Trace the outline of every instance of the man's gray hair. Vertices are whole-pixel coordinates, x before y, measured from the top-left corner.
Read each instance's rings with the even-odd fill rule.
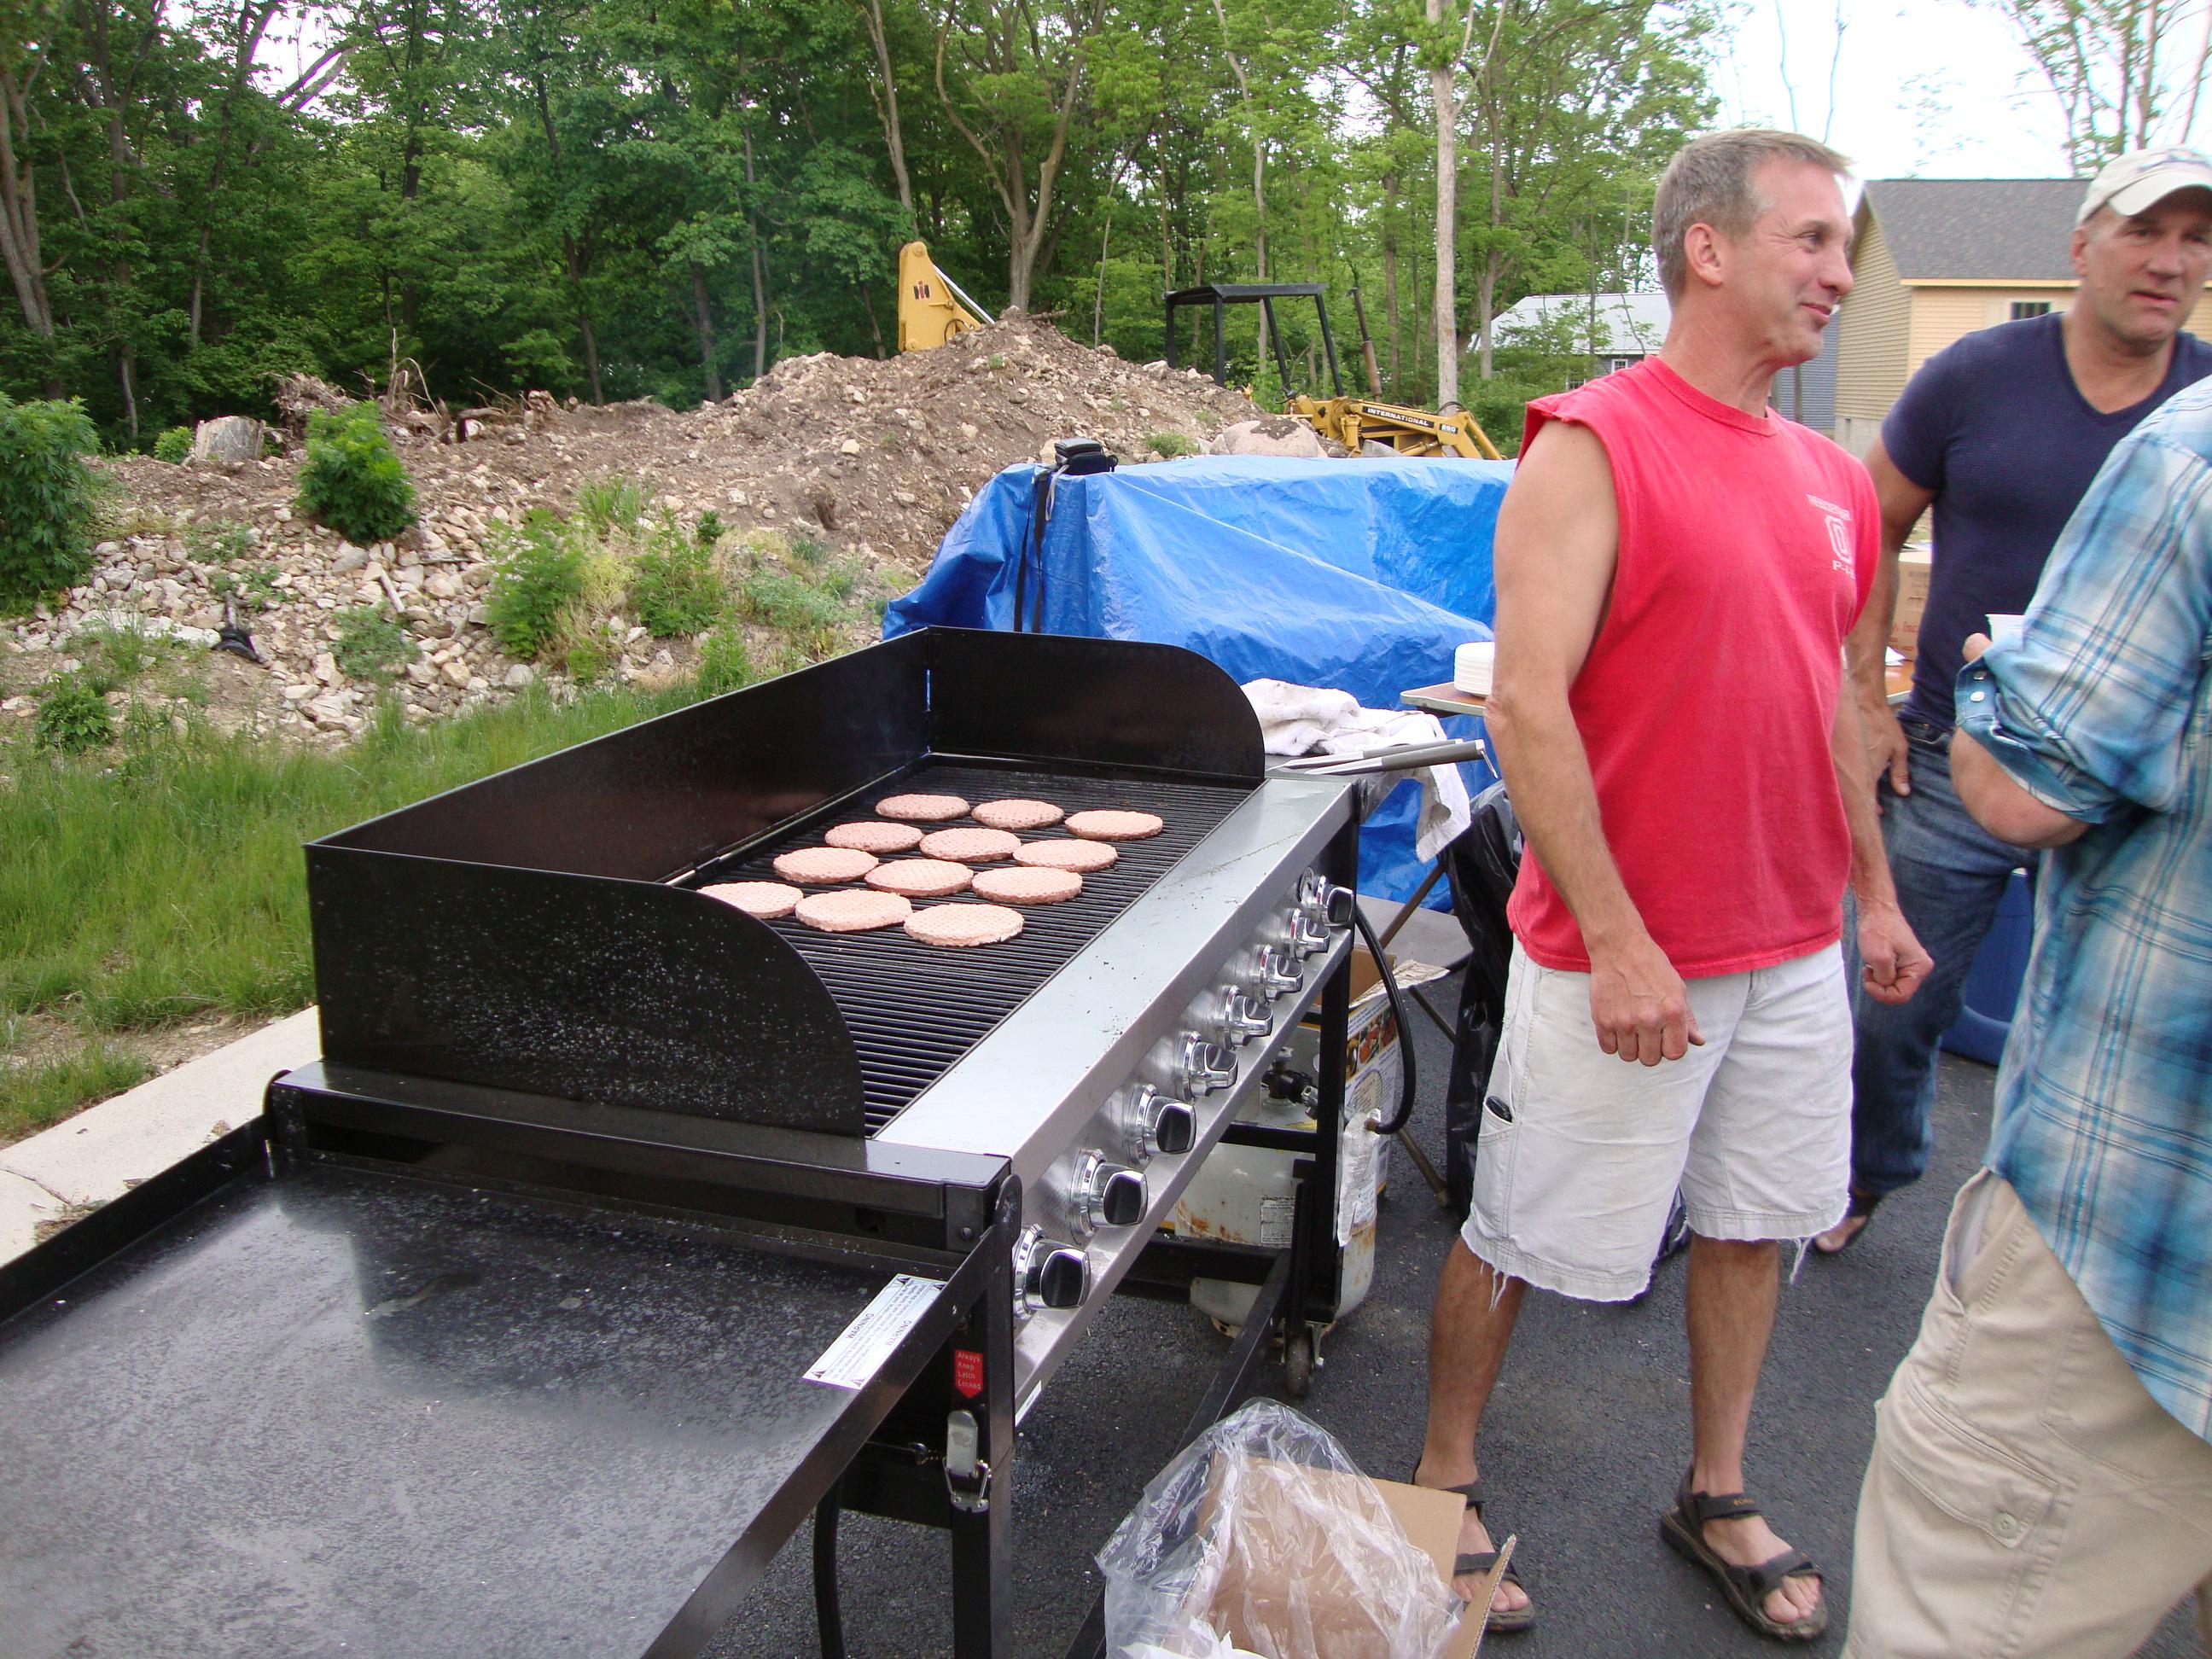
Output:
[[[1797,134],[1775,130],[1741,128],[1705,133],[1691,140],[1673,158],[1657,184],[1651,240],[1669,300],[1679,301],[1687,283],[1686,233],[1692,225],[1704,222],[1733,239],[1745,235],[1768,206],[1753,185],[1753,175],[1763,164],[1776,161],[1817,165],[1839,175],[1849,172],[1849,159],[1826,145]]]

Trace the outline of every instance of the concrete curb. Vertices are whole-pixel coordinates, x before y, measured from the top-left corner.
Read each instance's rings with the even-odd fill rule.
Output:
[[[240,1126],[259,1114],[264,1088],[272,1073],[315,1060],[320,1053],[318,1011],[312,1006],[0,1151],[0,1261],[10,1260],[32,1246],[37,1224],[74,1206],[97,1206],[169,1168],[226,1128]]]

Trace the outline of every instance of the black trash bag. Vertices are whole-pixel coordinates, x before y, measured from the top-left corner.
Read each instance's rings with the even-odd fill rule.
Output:
[[[1445,848],[1442,860],[1455,915],[1473,946],[1460,999],[1446,1097],[1447,1188],[1454,1216],[1463,1220],[1470,1206],[1474,1163],[1485,1095],[1502,1027],[1513,940],[1505,910],[1518,875],[1523,839],[1503,781],[1487,787],[1471,805],[1471,826]]]

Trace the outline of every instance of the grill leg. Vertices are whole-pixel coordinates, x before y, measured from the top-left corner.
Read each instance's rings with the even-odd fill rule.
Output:
[[[833,1486],[818,1504],[815,1515],[812,1543],[814,1590],[821,1659],[845,1659],[836,1572],[836,1543],[839,1511],[837,1487]]]
[[[1013,1651],[1011,1636],[1011,1576],[1007,1547],[1014,1483],[1015,1424],[1013,1406],[1014,1363],[1011,1245],[1015,1217],[1011,1211],[1002,1215],[988,1243],[990,1266],[979,1306],[985,1340],[986,1392],[980,1407],[981,1453],[992,1472],[985,1505],[979,1511],[952,1508],[950,1516],[955,1659],[1008,1659]]]

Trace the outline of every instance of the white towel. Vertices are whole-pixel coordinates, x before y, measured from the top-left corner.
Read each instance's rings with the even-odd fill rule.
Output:
[[[1444,741],[1447,734],[1435,717],[1423,711],[1367,709],[1346,692],[1261,678],[1242,687],[1260,720],[1266,753],[1288,757],[1316,752],[1353,755],[1389,744]],[[1447,764],[1409,772],[1421,785],[1422,802],[1416,829],[1416,855],[1425,861],[1432,860],[1471,823],[1470,796],[1458,764]]]

